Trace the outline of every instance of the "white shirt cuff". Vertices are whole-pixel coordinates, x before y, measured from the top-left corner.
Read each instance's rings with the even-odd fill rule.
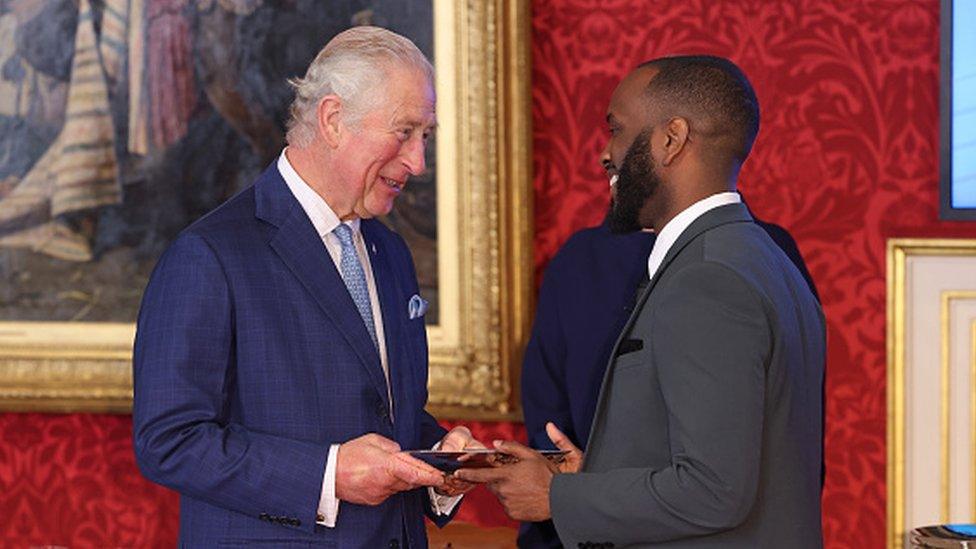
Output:
[[[316,523],[331,528],[335,527],[339,510],[339,500],[336,496],[335,492],[336,484],[336,476],[337,456],[339,445],[334,443],[330,448],[327,460],[325,474],[322,485],[320,499],[316,519]]]
[[[463,498],[463,494],[456,496],[447,496],[438,494],[434,488],[428,487],[429,500],[433,511],[438,516],[442,516],[449,515]],[[431,449],[435,451],[440,449],[441,442],[439,440]]]
[[[447,496],[436,493],[434,488],[428,487],[428,491],[432,509],[437,516],[445,516],[450,514],[460,502],[464,495],[451,496]]]

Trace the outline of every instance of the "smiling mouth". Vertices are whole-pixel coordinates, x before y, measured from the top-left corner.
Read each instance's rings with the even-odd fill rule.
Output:
[[[397,192],[402,191],[405,183],[396,181],[392,179],[381,177],[382,181],[389,187]]]

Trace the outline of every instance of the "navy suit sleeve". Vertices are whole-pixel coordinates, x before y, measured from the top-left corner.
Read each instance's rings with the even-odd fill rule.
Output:
[[[426,441],[434,441],[429,444],[424,444],[427,448],[431,447],[444,437],[447,431],[437,423],[437,421],[427,412],[423,410],[421,422],[422,435]],[[424,502],[423,508],[426,516],[439,528],[446,526],[454,517],[461,506],[463,500],[447,515],[438,515],[434,512],[432,503],[427,489],[420,489],[423,494]]]
[[[234,317],[232,293],[217,256],[200,235],[185,234],[168,250],[153,273],[140,310],[134,354],[134,444],[138,465],[147,478],[190,496],[218,506],[256,517],[263,513],[298,518],[302,530],[313,531],[329,445],[256,432],[229,420],[225,396],[235,372]]]
[[[567,345],[560,318],[560,297],[559,284],[564,276],[558,254],[549,265],[539,292],[537,308],[532,330],[524,355],[521,378],[521,393],[524,421],[530,446],[539,449],[555,449],[545,430],[546,423],[552,421],[573,441],[580,440],[573,427],[571,405],[566,384],[566,369]],[[549,520],[538,522],[524,522],[519,526],[518,547],[525,549],[554,549],[562,547],[553,523]]]
[[[420,413],[419,424],[421,448],[431,448],[444,437],[447,432],[430,413],[423,409]],[[406,267],[407,295],[419,295],[419,287],[416,272],[410,251],[402,237],[395,233],[391,233],[395,240],[394,249],[398,251],[400,255],[399,264]],[[436,525],[440,528],[444,527],[455,515],[460,507],[460,503],[449,515],[444,516],[435,514],[427,489],[420,489],[423,496],[423,507],[425,515]],[[424,360],[429,356],[425,327],[423,322],[416,322],[411,325],[416,332],[408,335],[421,343]],[[420,401],[424,408],[428,400],[428,368],[425,362],[421,372],[422,379]]]
[[[556,259],[550,264],[540,290],[535,320],[522,365],[521,390],[524,418],[530,446],[541,449],[555,448],[545,431],[546,422],[552,421],[572,440],[579,440],[573,428],[571,409],[565,381],[566,344],[560,321],[560,298],[557,284],[560,279],[560,263]]]
[[[421,435],[424,442],[422,448],[430,448],[444,437],[447,431],[439,425],[435,418],[425,410],[421,412]],[[460,502],[449,515],[439,515],[434,512],[432,503],[427,489],[420,489],[424,499],[423,509],[425,514],[438,528],[442,528],[450,522],[460,508]],[[424,397],[426,403],[426,393]]]

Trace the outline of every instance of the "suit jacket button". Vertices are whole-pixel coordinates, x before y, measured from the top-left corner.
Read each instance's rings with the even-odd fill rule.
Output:
[[[262,513],[259,515],[259,519],[263,521],[270,521],[270,516],[266,513]]]
[[[377,413],[380,418],[383,419],[388,419],[389,417],[389,413],[388,409],[385,404],[380,404],[377,409]]]
[[[296,518],[292,518],[290,521],[290,524],[297,527],[301,525],[301,521],[300,520]]]
[[[399,549],[399,541],[396,539],[392,539],[389,543],[389,548],[392,549]]]

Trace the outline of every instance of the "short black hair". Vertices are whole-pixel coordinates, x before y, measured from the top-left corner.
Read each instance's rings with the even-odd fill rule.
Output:
[[[706,55],[684,55],[654,59],[643,63],[637,68],[653,68],[658,71],[647,86],[645,97],[667,116],[682,116],[688,118],[693,125],[693,129],[717,140],[717,144],[727,145],[728,153],[742,162],[748,155],[759,131],[760,115],[758,100],[751,84],[742,70],[733,62],[725,58]]]

